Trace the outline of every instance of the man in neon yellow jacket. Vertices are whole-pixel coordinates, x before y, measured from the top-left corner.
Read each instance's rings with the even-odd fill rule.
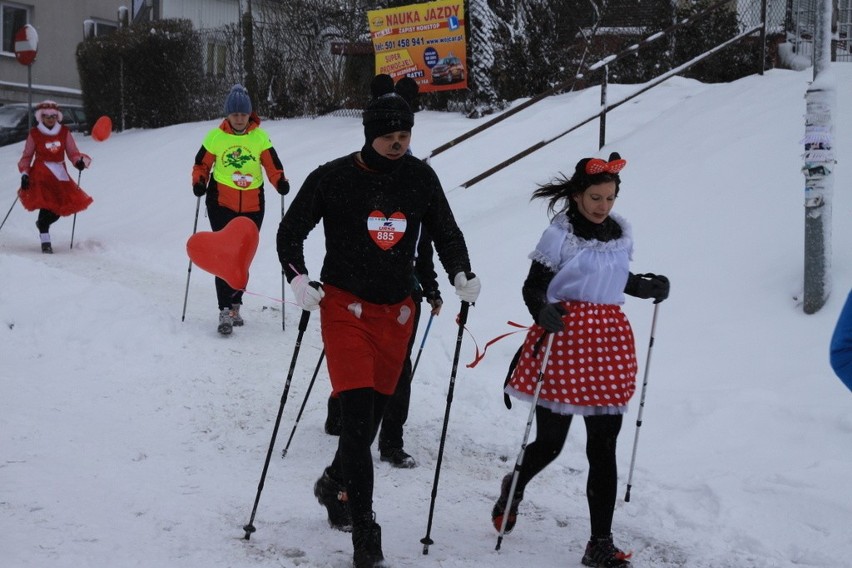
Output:
[[[260,118],[253,112],[251,101],[247,92],[240,84],[233,86],[225,101],[224,110],[225,118],[219,126],[208,132],[196,156],[192,172],[193,193],[199,197],[206,195],[205,201],[212,230],[219,231],[237,216],[248,216],[260,229],[264,216],[263,169],[269,181],[282,196],[289,192],[289,183],[285,175],[282,164],[267,133],[260,126]],[[240,314],[243,291],[233,289],[223,280],[217,277],[215,283],[219,308],[218,332],[224,335],[231,335],[233,326],[242,326],[244,321]]]

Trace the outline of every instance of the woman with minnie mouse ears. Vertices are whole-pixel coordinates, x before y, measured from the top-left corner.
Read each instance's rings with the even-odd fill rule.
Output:
[[[620,173],[628,163],[615,152],[608,159],[586,158],[579,161],[571,178],[559,178],[534,190],[533,198],[549,199],[549,213],[557,212],[529,257],[533,262],[521,292],[535,323],[529,330],[505,389],[507,394],[536,404],[536,440],[527,446],[517,476],[514,495],[509,506],[513,474],[503,477],[500,496],[492,510],[492,524],[500,531],[513,529],[526,485],[561,453],[574,414],[584,418],[587,434],[586,452],[589,463],[587,494],[592,533],[581,562],[586,566],[605,568],[628,567],[630,555],[614,546],[611,529],[617,490],[616,443],[628,402],[635,391],[636,365],[634,338],[629,322],[621,309],[625,294],[661,302],[669,296],[669,279],[653,274],[633,274],[628,270],[633,248],[633,237],[629,223],[611,211],[620,189]],[[538,397],[533,396],[546,352],[547,358]],[[545,340],[552,349],[544,349]]]

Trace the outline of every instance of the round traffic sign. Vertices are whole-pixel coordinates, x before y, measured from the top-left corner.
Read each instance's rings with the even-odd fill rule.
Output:
[[[34,27],[28,24],[21,28],[15,33],[14,40],[14,46],[15,56],[18,62],[23,65],[31,65],[35,60],[37,55],[38,35]]]

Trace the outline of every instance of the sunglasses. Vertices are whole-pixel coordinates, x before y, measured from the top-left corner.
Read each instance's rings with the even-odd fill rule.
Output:
[[[58,115],[56,114],[42,114],[42,117],[46,119],[52,118],[54,119],[58,118]]]
[[[585,168],[585,174],[592,175],[603,173],[617,174],[626,166],[627,162],[623,159],[619,159],[608,162],[598,158],[593,158],[586,163]]]

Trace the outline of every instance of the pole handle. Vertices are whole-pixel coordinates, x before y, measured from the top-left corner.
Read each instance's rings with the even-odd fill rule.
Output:
[[[303,310],[298,326],[298,330],[302,333],[306,330],[310,316],[310,310]]]

